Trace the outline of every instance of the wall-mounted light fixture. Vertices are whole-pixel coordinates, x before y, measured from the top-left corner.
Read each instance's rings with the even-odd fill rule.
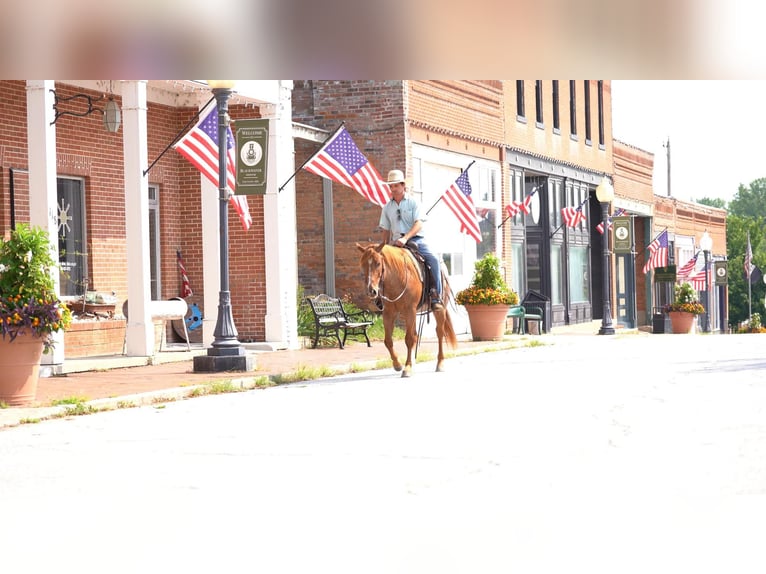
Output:
[[[89,115],[94,112],[100,112],[103,117],[104,126],[109,132],[114,133],[118,131],[121,123],[121,115],[119,107],[111,94],[102,109],[93,104],[104,100],[104,96],[96,97],[86,94],[79,93],[69,97],[60,97],[55,90],[50,90],[54,95],[54,102],[53,106],[55,115],[52,125],[63,115],[70,115],[80,117],[84,117]],[[63,102],[71,102],[75,101],[85,107],[83,111],[59,110],[59,104]]]

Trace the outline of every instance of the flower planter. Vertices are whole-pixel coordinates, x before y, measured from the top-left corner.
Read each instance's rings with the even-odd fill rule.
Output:
[[[468,314],[471,329],[472,339],[476,341],[493,341],[502,340],[504,335],[506,323],[506,318],[510,305],[500,304],[491,305],[485,304],[475,304],[471,305],[464,305]]]
[[[670,318],[672,330],[673,334],[687,334],[692,331],[696,317],[696,314],[688,312],[678,311],[669,311],[668,314]]]
[[[12,341],[7,337],[0,337],[0,398],[0,402],[12,406],[25,406],[31,404],[35,399],[39,377],[39,369],[44,343],[42,339],[28,334],[20,334]]]

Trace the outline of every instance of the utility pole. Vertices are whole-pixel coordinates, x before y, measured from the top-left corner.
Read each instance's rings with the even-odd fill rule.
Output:
[[[671,195],[671,154],[670,141],[669,136],[664,146],[666,148],[667,164],[667,196],[670,197]]]

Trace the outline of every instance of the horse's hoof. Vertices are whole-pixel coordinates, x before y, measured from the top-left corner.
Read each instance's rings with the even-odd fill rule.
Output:
[[[404,369],[401,376],[403,378],[407,378],[411,377],[412,374],[411,369]]]
[[[436,368],[436,372],[444,372],[445,370],[442,364],[437,364]]]
[[[400,364],[394,364],[393,367],[396,372],[402,371],[402,365]]]

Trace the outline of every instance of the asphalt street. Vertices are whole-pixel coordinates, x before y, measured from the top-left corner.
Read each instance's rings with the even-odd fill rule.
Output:
[[[766,530],[766,365],[763,335],[571,336],[553,346],[529,347],[450,359],[447,373],[434,373],[432,363],[417,364],[412,379],[403,379],[389,369],[361,372],[316,381],[18,426],[0,432],[0,555],[6,572],[151,573],[157,572],[380,573],[747,573],[764,572],[762,544]]]

